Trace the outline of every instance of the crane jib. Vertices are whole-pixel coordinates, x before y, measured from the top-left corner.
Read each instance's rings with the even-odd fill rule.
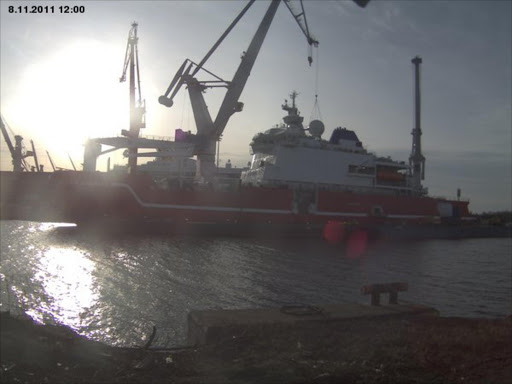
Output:
[[[243,108],[243,103],[238,100],[246,84],[271,24],[274,18],[281,0],[272,0],[247,49],[243,54],[239,65],[231,81],[226,81],[208,71],[203,66],[250,7],[254,4],[255,0],[250,0],[221,36],[198,64],[186,59],[173,78],[165,93],[159,97],[158,102],[170,108],[173,104],[173,99],[184,83],[188,88],[198,135],[207,141],[201,148],[198,158],[200,176],[207,180],[211,172],[207,170],[213,169],[213,161],[216,149],[214,144],[221,136],[231,116],[236,112],[240,112]],[[218,87],[220,86],[228,88],[214,121],[212,120],[203,96],[204,88]],[[310,46],[318,46],[318,41],[311,36],[305,15],[304,6],[301,1],[301,13],[293,12],[287,0],[283,0],[286,4],[305,35]],[[202,70],[218,80],[200,81],[195,77]],[[311,64],[312,55],[307,58]]]

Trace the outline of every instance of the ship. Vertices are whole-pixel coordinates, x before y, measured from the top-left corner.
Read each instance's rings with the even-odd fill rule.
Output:
[[[229,182],[221,182],[215,162],[217,145],[232,114],[243,111],[243,104],[239,99],[280,1],[272,1],[232,80],[226,81],[203,68],[206,61],[254,1],[251,0],[199,64],[186,59],[159,100],[166,108],[173,105],[172,99],[183,85],[189,93],[197,129],[197,134],[175,130],[175,141],[152,141],[139,136],[139,130],[145,127],[144,119],[145,107],[140,101],[140,83],[139,88],[139,105],[135,105],[135,81],[131,78],[130,91],[131,119],[129,131],[123,131],[123,137],[91,140],[85,146],[83,171],[59,171],[48,173],[2,172],[1,218],[74,223],[83,226],[123,229],[156,229],[167,233],[286,234],[320,234],[331,228],[365,229],[373,231],[407,227],[440,228],[445,225],[461,225],[473,220],[466,200],[431,197],[422,183],[425,177],[425,158],[421,151],[420,100],[420,66],[423,60],[417,56],[412,59],[415,76],[415,126],[412,132],[412,150],[408,163],[369,153],[354,131],[341,126],[334,129],[328,141],[322,138],[325,128],[321,120],[313,120],[305,127],[297,105],[297,92],[293,92],[281,107],[286,113],[281,123],[254,136],[251,143],[252,160],[248,169],[227,170]],[[137,166],[138,148],[155,148],[154,156],[171,158],[179,162],[196,156],[194,178],[178,176],[157,178]],[[127,148],[128,172],[97,172],[95,166],[104,144]],[[210,116],[203,94],[208,87],[227,87],[226,95],[215,119]],[[135,74],[136,25],[132,24],[125,64]],[[284,1],[304,33],[310,46],[319,44],[308,31],[304,13],[297,13]],[[208,73],[215,80],[197,80],[201,71]]]
[[[38,189],[32,186],[34,174],[18,174],[16,191],[32,189],[32,200],[39,203],[21,212],[9,212],[6,205],[1,208],[7,217],[46,221],[69,222],[85,225],[107,222],[119,228],[157,228],[168,232],[201,233],[229,233],[317,234],[333,223],[341,223],[347,228],[384,228],[410,226],[430,226],[471,220],[467,201],[430,197],[420,182],[422,166],[416,168],[420,174],[414,174],[414,159],[418,157],[423,164],[424,157],[413,150],[409,163],[379,156],[367,151],[354,131],[341,127],[335,128],[327,141],[321,138],[324,128],[321,121],[313,120],[306,129],[296,103],[297,92],[291,92],[291,106],[286,100],[282,107],[287,113],[282,123],[256,135],[251,142],[252,158],[250,168],[237,173],[238,177],[233,183],[212,185],[186,183],[178,185],[179,176],[162,179],[148,173],[56,171],[50,174],[44,179],[40,176]],[[413,148],[418,149],[418,130],[413,131]],[[24,188],[24,179],[32,178]],[[13,195],[10,200],[15,201],[17,196]]]
[[[185,186],[193,187],[195,179],[197,166],[196,160],[190,158],[178,159],[172,157],[170,158],[159,158],[147,162],[143,164],[137,165],[137,172],[150,175],[158,183],[167,183],[174,184],[182,188]],[[215,178],[217,185],[223,188],[238,183],[242,172],[248,169],[247,167],[239,168],[233,165],[230,158],[223,166],[216,165]],[[123,174],[127,174],[129,170],[128,166],[124,165],[114,165],[112,172]]]

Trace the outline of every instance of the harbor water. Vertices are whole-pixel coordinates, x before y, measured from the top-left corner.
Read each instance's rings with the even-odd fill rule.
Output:
[[[401,281],[409,283],[409,290],[399,294],[399,301],[407,301],[434,307],[444,316],[501,318],[512,313],[512,240],[508,238],[382,242],[358,246],[358,252],[349,251],[344,245],[330,245],[319,239],[278,239],[219,237],[144,236],[96,235],[66,225],[3,220],[0,224],[1,236],[1,310],[27,314],[38,322],[63,324],[92,339],[119,346],[142,346],[156,326],[157,331],[153,346],[170,347],[186,344],[186,320],[188,312],[195,309],[221,308],[225,309],[279,307],[286,304],[369,303],[369,298],[361,295],[360,287],[367,284]]]

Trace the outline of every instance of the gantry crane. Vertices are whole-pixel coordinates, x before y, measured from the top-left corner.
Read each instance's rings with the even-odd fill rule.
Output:
[[[141,95],[140,78],[138,52],[137,44],[138,44],[137,30],[138,24],[134,21],[129,32],[122,75],[119,82],[125,82],[127,71],[129,67],[130,110],[130,122],[129,131],[122,129],[122,135],[130,139],[135,139],[139,137],[140,128],[145,128],[145,101],[142,100]],[[128,160],[128,171],[132,174],[136,172],[137,160],[137,146],[133,145],[128,148],[129,155]],[[135,95],[136,81],[137,83],[138,99],[136,104]]]

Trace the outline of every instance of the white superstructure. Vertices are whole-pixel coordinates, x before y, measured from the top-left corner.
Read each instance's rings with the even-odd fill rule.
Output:
[[[251,144],[253,156],[250,169],[241,173],[241,177],[243,185],[276,186],[298,186],[302,188],[321,188],[368,193],[375,192],[386,192],[403,195],[426,194],[426,189],[415,190],[411,182],[411,170],[408,164],[376,156],[365,149],[354,131],[339,127],[335,129],[328,141],[321,138],[323,131],[323,124],[316,119],[306,130],[303,126],[303,118],[299,114],[295,104],[297,93],[292,92],[292,107],[287,102],[281,107],[289,113],[284,118],[284,124],[272,128],[255,136]]]

